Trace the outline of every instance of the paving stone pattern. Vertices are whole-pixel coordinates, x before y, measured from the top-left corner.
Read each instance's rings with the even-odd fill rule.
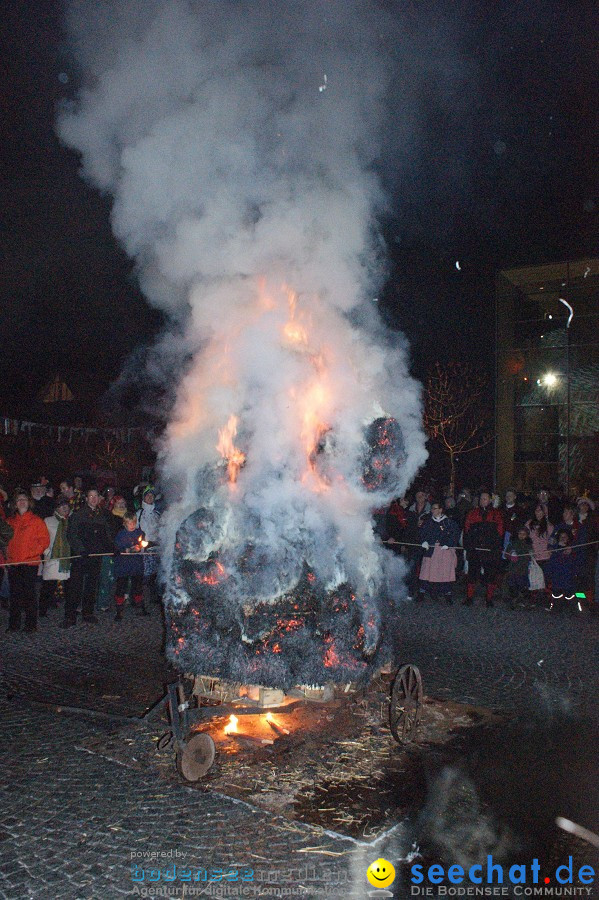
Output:
[[[132,893],[131,867],[140,861],[132,853],[177,851],[186,865],[193,868],[249,866],[270,882],[262,882],[255,896],[273,896],[267,890],[277,884],[297,888],[296,897],[366,897],[363,872],[377,854],[397,859],[409,853],[412,839],[409,828],[401,824],[377,846],[365,848],[343,838],[270,815],[224,797],[165,781],[150,769],[136,770],[84,748],[91,738],[110,737],[119,726],[118,721],[57,712],[41,702],[85,708],[106,715],[139,716],[159,697],[169,672],[161,651],[163,635],[161,612],[155,607],[150,618],[137,618],[129,609],[120,627],[105,613],[98,626],[82,625],[63,631],[58,611],[52,611],[35,635],[4,635],[8,614],[1,613],[0,704],[3,737],[0,746],[0,898],[114,898]],[[520,720],[546,722],[553,716],[590,717],[597,715],[597,618],[558,618],[542,611],[448,607],[425,602],[403,606],[397,621],[400,658],[420,665],[428,694],[492,707]],[[395,896],[404,896],[405,888],[395,886]]]

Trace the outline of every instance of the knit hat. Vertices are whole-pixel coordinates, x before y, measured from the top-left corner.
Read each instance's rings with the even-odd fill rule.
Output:
[[[142,495],[142,499],[146,497],[146,495],[150,493],[155,497],[156,497],[156,493],[155,488],[151,485],[147,485],[144,489]]]
[[[586,503],[591,511],[595,511],[595,504],[590,498],[586,497],[580,497],[576,500],[576,504],[579,508],[581,504]]]

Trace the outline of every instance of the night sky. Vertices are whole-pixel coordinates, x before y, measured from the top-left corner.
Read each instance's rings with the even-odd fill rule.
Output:
[[[490,373],[494,365],[494,276],[497,269],[595,254],[599,204],[596,180],[597,91],[595,39],[599,22],[594,2],[532,1],[528,3],[389,3],[401,16],[407,34],[441,24],[452,38],[452,56],[445,61],[451,77],[444,79],[442,59],[438,78],[421,85],[414,134],[407,144],[395,127],[394,106],[402,107],[399,86],[391,101],[382,171],[393,202],[382,228],[392,269],[379,307],[392,327],[401,327],[412,343],[415,374],[421,376],[435,359],[461,356]],[[138,289],[133,267],[110,234],[110,200],[81,181],[77,156],[61,147],[53,130],[56,105],[73,88],[71,64],[63,42],[60,5],[52,0],[9,1],[3,5],[4,74],[2,92],[5,138],[0,146],[2,229],[0,332],[1,412],[25,414],[43,382],[60,370],[80,398],[99,398],[118,375],[130,351],[151,341],[161,327],[161,316],[146,305]]]

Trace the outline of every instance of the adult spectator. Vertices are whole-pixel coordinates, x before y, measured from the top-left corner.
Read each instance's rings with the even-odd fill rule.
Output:
[[[71,479],[65,478],[60,482],[59,488],[61,496],[63,496],[68,499],[71,511],[71,512],[75,512],[83,506],[85,501],[81,492],[76,492],[74,483]]]
[[[405,510],[406,516],[406,524],[403,529],[402,542],[402,552],[405,556],[407,569],[406,583],[408,588],[408,600],[417,597],[419,582],[420,563],[422,558],[420,528],[428,514],[425,510],[428,503],[420,504],[421,508],[420,514],[416,511],[417,501]]]
[[[444,499],[443,507],[445,515],[457,522],[459,517],[457,511],[455,498],[451,495],[447,495]]]
[[[566,503],[563,509],[561,521],[556,524],[550,542],[552,546],[558,545],[559,534],[564,531],[569,535],[571,545],[576,539],[579,525],[574,506],[570,503]]]
[[[384,529],[387,537],[388,542],[394,551],[399,554],[401,545],[408,522],[408,514],[407,509],[409,505],[405,497],[401,497],[392,501],[387,511]]]
[[[563,501],[546,487],[542,487],[537,493],[534,505],[539,504],[543,507],[547,521],[554,525],[560,520],[563,508]]]
[[[491,495],[486,491],[481,491],[478,507],[469,512],[465,520],[463,542],[467,552],[468,565],[466,605],[472,605],[477,581],[485,585],[485,600],[488,607],[493,606],[493,597],[497,587],[501,548],[503,536],[503,519],[499,510],[491,508]]]
[[[46,496],[50,498],[54,503],[54,490],[50,482],[50,481],[46,475],[41,475],[39,479],[39,483],[45,486],[46,492]]]
[[[0,566],[6,559],[6,552],[7,546],[14,533],[12,528],[2,512],[0,515]]]
[[[102,508],[110,512],[111,512],[114,504],[114,500],[116,495],[116,490],[113,485],[108,485],[103,492],[103,497]]]
[[[52,515],[54,511],[54,502],[51,498],[47,496],[47,490],[46,485],[40,482],[31,485],[31,511],[36,515],[42,519]]]
[[[543,487],[537,492],[536,499],[537,504],[541,505],[547,519],[549,516],[549,503],[550,493],[548,488]]]
[[[8,494],[0,484],[0,518],[6,518],[6,508],[8,500]]]
[[[24,631],[29,633],[37,631],[37,603],[35,591],[36,576],[42,554],[50,542],[48,530],[43,520],[33,513],[30,508],[30,498],[25,491],[19,491],[15,497],[16,514],[7,521],[13,531],[13,535],[8,543],[6,553],[9,573],[10,597],[8,632],[19,632],[23,613],[25,617]]]
[[[94,554],[103,554],[113,550],[107,519],[99,507],[99,494],[96,488],[89,488],[86,494],[86,504],[69,518],[67,537],[71,547],[72,554],[81,557],[73,560],[65,607],[65,619],[62,627],[68,628],[76,624],[79,605],[81,604],[83,621],[92,624],[97,624],[98,620],[94,614],[94,608],[100,573],[102,557]]]
[[[409,511],[415,514],[418,520],[418,526],[422,525],[425,517],[431,514],[431,505],[429,501],[427,492],[423,490],[418,490],[415,495],[415,500],[409,508]]]
[[[43,581],[41,591],[39,605],[39,617],[46,617],[49,606],[57,607],[59,603],[59,596],[64,597],[64,586],[70,575],[71,562],[68,558],[71,554],[70,545],[67,538],[68,520],[70,513],[69,499],[60,495],[56,500],[54,514],[44,520],[49,533],[50,543],[44,554],[44,562],[42,576]]]
[[[469,488],[465,487],[460,492],[456,503],[455,512],[456,518],[461,529],[464,529],[465,520],[467,515],[473,507],[472,500],[472,495]]]
[[[159,564],[159,558],[157,550],[159,539],[160,515],[156,508],[156,497],[154,487],[148,484],[142,496],[142,505],[137,514],[137,524],[144,534],[148,543],[147,550],[143,556],[143,586],[144,602],[153,600],[158,602],[157,579]]]
[[[592,593],[594,580],[595,560],[597,552],[597,546],[596,542],[599,538],[599,530],[597,520],[594,514],[594,502],[587,498],[582,497],[577,500],[578,513],[577,520],[578,526],[574,544],[576,554],[575,571],[577,591],[584,593],[587,597]]]
[[[440,503],[434,502],[431,506],[431,516],[424,521],[420,531],[424,553],[419,574],[420,584],[420,599],[427,590],[433,599],[440,597],[451,605],[457,561],[456,550],[460,537],[460,528],[454,520],[446,516]]]
[[[13,534],[13,530],[8,524],[6,520],[5,504],[8,498],[6,493],[0,486],[0,567],[6,560],[6,547]],[[9,606],[8,596],[9,598],[8,569],[2,568],[0,578],[0,605],[7,610]]]
[[[505,534],[515,538],[520,527],[524,524],[527,517],[525,511],[517,502],[517,495],[516,491],[512,489],[508,489],[505,493],[504,505],[501,508],[504,530]]]
[[[103,556],[102,560],[97,597],[97,607],[102,611],[108,610],[113,602],[115,593],[114,556]],[[112,499],[112,508],[110,512],[105,506],[103,512],[107,520],[112,543],[117,534],[123,528],[123,519],[127,512],[127,505],[125,499],[122,495],[115,495]]]

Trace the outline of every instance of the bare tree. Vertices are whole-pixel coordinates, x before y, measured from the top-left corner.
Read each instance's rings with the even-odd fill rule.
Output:
[[[443,366],[438,361],[426,378],[425,393],[424,425],[429,438],[435,441],[449,457],[450,471],[450,490],[455,492],[456,464],[460,455],[477,451],[492,441],[493,435],[490,403],[486,402],[488,383],[486,379],[474,372],[470,365],[460,362],[453,362]]]

